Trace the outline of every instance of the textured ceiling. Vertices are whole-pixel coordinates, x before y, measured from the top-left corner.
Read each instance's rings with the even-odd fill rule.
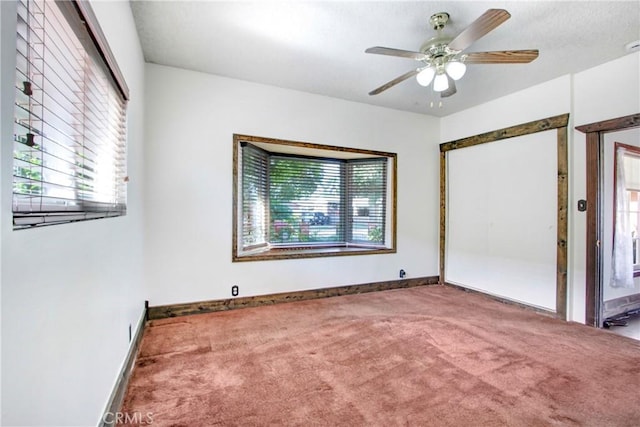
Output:
[[[504,2],[467,1],[425,1],[415,2],[393,1],[260,1],[142,1],[132,0],[131,4],[146,61],[369,104],[441,117],[566,74],[584,70],[627,54],[624,45],[640,38],[640,1],[526,1]],[[524,49],[540,49],[540,57],[530,64],[469,65],[465,76],[457,83],[458,93],[439,104],[440,97],[430,89],[419,86],[413,77],[376,96],[368,96],[371,90],[419,65],[416,60],[363,53],[367,47],[382,46],[417,51],[425,40],[436,35],[427,22],[433,13],[444,11],[452,16],[444,32],[454,37],[489,8],[504,8],[512,14],[511,18],[468,48],[465,52]]]

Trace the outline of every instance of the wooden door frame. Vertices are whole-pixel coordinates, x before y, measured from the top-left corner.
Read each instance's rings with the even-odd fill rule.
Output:
[[[556,308],[555,315],[563,320],[567,320],[567,253],[568,221],[567,217],[568,207],[568,126],[569,114],[563,114],[469,137],[440,144],[440,231],[439,254],[439,284],[445,284],[446,225],[447,201],[447,152],[449,151],[540,132],[557,129],[557,245],[556,268]]]
[[[602,239],[602,217],[601,213],[602,207],[602,151],[604,134],[617,131],[640,127],[640,113],[574,127],[575,129],[586,134],[586,196],[587,206],[586,215],[587,227],[586,231],[585,304],[585,323],[592,326],[601,327],[603,322],[602,315],[602,277],[601,273],[602,259],[601,247],[600,243]]]

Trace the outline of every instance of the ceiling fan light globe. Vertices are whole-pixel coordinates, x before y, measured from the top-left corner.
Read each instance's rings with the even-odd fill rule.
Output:
[[[448,79],[446,74],[442,73],[437,75],[434,80],[433,87],[434,91],[439,92],[446,91],[449,87]]]
[[[435,75],[435,71],[436,70],[431,67],[427,67],[417,74],[416,77],[417,82],[422,86],[429,86]]]
[[[447,74],[454,80],[458,80],[463,77],[466,71],[466,66],[464,63],[456,61],[451,61],[446,64],[445,69]]]

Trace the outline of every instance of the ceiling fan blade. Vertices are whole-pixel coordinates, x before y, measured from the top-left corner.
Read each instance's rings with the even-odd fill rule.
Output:
[[[370,95],[376,95],[386,90],[407,79],[419,73],[419,69],[415,69],[417,70],[412,70],[390,81],[374,90],[368,93]]]
[[[489,9],[451,41],[448,46],[451,50],[460,51],[464,50],[469,47],[472,43],[479,39],[491,31],[510,18],[511,15],[505,9]]]
[[[479,52],[475,52],[463,55],[465,64],[496,64],[519,63],[530,63],[538,57],[539,52],[536,48],[532,50],[521,50],[501,51]]]
[[[426,55],[422,53],[418,52],[404,50],[377,46],[375,47],[371,47],[365,50],[365,53],[369,53],[386,55],[400,57],[409,58],[417,60],[421,60],[426,59]]]
[[[455,82],[451,77],[447,75],[449,85],[447,89],[441,92],[440,93],[441,98],[444,98],[449,97],[453,95],[457,92],[457,90]]]

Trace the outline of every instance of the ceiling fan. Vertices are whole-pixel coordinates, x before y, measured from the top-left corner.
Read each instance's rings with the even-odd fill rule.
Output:
[[[431,16],[429,21],[433,29],[437,31],[437,35],[424,43],[418,52],[377,46],[366,49],[365,52],[413,59],[420,62],[420,66],[402,75],[371,91],[368,95],[376,95],[415,75],[419,84],[426,87],[433,81],[433,89],[443,97],[449,97],[457,92],[455,81],[460,79],[466,72],[466,64],[495,64],[528,63],[536,59],[539,53],[537,49],[461,53],[472,44],[510,18],[510,13],[502,9],[489,9],[453,39],[443,34],[443,30],[449,19],[449,14],[445,12],[437,13]]]

